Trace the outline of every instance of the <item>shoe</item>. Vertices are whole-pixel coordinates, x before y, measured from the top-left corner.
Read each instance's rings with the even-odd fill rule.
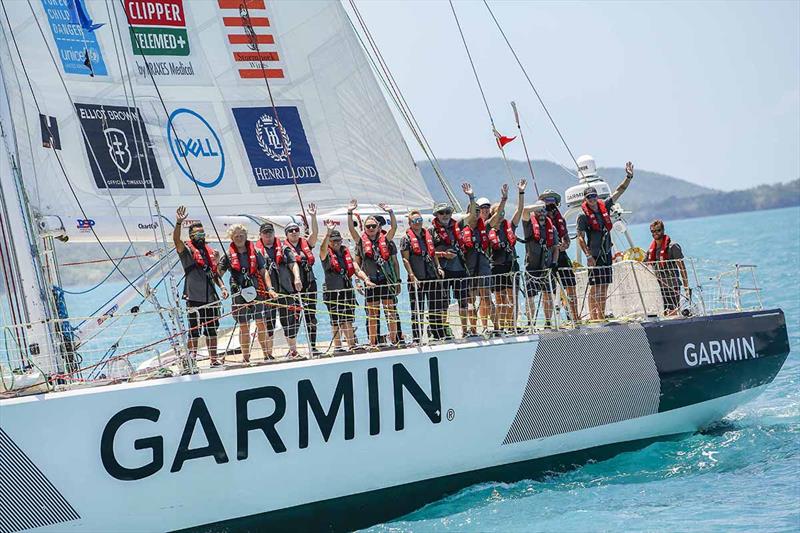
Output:
[[[297,359],[299,358],[299,354],[297,350],[289,350],[284,358],[289,359]]]
[[[217,359],[212,361],[211,360],[210,366],[213,367],[221,367],[225,364],[223,362]]]
[[[320,357],[320,356],[324,355],[324,353],[316,348],[312,348],[311,353],[313,357]]]

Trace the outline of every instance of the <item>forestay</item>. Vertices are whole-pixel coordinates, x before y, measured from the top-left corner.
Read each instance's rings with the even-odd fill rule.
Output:
[[[164,216],[173,220],[176,205],[189,205],[191,218],[206,220],[198,188],[220,228],[235,215],[275,216],[299,214],[300,205],[265,82],[273,92],[303,202],[317,202],[322,214],[345,205],[352,196],[369,205],[388,200],[398,209],[431,206],[432,200],[339,2],[270,2],[247,0],[247,10],[240,9],[241,0],[190,2],[183,0],[86,0],[87,11],[95,24],[106,23],[92,33],[71,22],[66,0],[33,0],[29,2],[4,2],[12,32],[2,16],[4,38],[0,45],[3,83],[10,102],[14,137],[21,171],[33,209],[53,226],[59,216],[71,240],[93,240],[92,229],[104,240],[126,240],[123,225],[134,240],[153,240],[160,224],[172,225],[156,216],[154,194]],[[86,215],[81,212],[55,157],[59,157]],[[14,41],[19,50],[41,111],[37,111]],[[93,73],[85,63],[87,49]],[[258,41],[258,53],[249,43]]]

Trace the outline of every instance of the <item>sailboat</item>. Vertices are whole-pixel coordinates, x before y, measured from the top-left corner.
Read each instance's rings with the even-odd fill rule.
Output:
[[[143,376],[105,369],[100,377],[86,347],[103,339],[103,327],[122,316],[133,317],[132,300],[147,301],[156,331],[134,325],[119,337],[153,334],[163,349],[186,354],[182,309],[153,288],[162,281],[177,295],[169,240],[176,206],[185,205],[217,235],[236,222],[254,229],[266,219],[280,225],[303,218],[303,205],[315,201],[324,217],[342,222],[341,208],[354,196],[370,207],[388,199],[400,213],[432,205],[432,196],[419,173],[344,7],[335,1],[269,2],[262,0],[2,1],[0,199],[0,252],[3,275],[3,344],[0,368],[5,392],[0,404],[0,530],[57,529],[62,531],[355,529],[391,519],[476,482],[517,480],[643,446],[653,440],[705,428],[760,393],[775,377],[790,351],[783,311],[743,302],[739,267],[724,298],[709,297],[685,316],[666,317],[643,299],[646,268],[635,260],[618,263],[636,279],[615,318],[596,324],[539,329],[534,322],[513,335],[426,343],[374,352],[180,375],[170,372]],[[126,281],[128,290],[74,330],[58,293],[56,242],[128,243],[136,256],[142,242],[162,244],[156,262]],[[118,362],[152,355],[148,342],[111,358]]]

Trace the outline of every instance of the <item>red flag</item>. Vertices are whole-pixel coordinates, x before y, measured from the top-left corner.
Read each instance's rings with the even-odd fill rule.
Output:
[[[496,142],[497,140],[498,147],[502,149],[505,145],[516,139],[516,136],[512,137],[509,137],[501,135],[500,133],[495,130]]]

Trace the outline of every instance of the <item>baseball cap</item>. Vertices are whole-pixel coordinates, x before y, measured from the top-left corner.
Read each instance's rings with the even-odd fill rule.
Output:
[[[436,214],[441,212],[448,211],[452,212],[454,210],[453,209],[448,203],[444,202],[434,204],[433,213]]]
[[[477,199],[476,204],[480,207],[487,206],[491,206],[491,202],[488,198],[484,197],[481,197]]]
[[[287,224],[284,229],[285,231],[285,233],[287,233],[292,229],[297,229],[299,230],[300,228],[298,224],[293,222],[291,222]]]
[[[561,204],[561,196],[555,191],[551,189],[547,189],[539,195],[539,199],[546,202],[553,202],[557,204]]]
[[[591,186],[589,187],[587,187],[584,191],[584,197],[587,197],[592,194],[597,195],[597,191],[595,187]]]
[[[274,226],[272,223],[266,222],[260,225],[260,233],[274,232]]]
[[[335,229],[330,232],[330,240],[341,240],[342,238],[340,231]]]

